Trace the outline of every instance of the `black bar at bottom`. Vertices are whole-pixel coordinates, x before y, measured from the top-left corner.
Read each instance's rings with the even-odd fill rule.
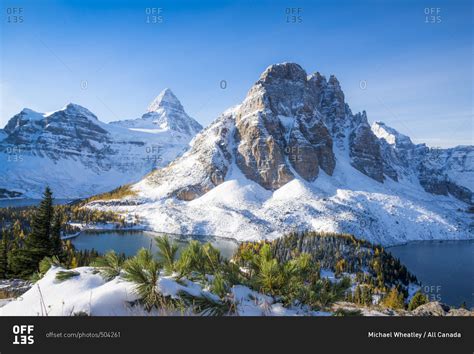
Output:
[[[163,353],[167,351],[182,353],[188,352],[219,353],[232,352],[245,353],[298,353],[304,351],[310,353],[451,353],[466,353],[470,354],[474,352],[474,318],[438,317],[406,317],[374,318],[352,317],[340,318],[272,317],[260,318],[226,317],[214,318],[192,317],[0,317],[0,354],[19,353],[139,353],[146,352]]]

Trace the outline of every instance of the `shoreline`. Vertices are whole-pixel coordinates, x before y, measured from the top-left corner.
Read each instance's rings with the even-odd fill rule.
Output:
[[[110,228],[85,228],[74,234],[62,237],[63,240],[75,238],[82,232],[87,233],[98,232],[96,233],[119,232],[128,232],[132,231],[143,232],[147,232],[157,234],[166,234],[183,240],[192,239],[203,239],[222,240],[239,244],[243,242],[257,242],[263,240],[239,240],[235,238],[227,236],[210,235],[200,234],[183,234],[161,231],[157,231],[144,225],[138,225],[134,227],[118,228],[119,229]],[[377,246],[380,246],[388,250],[395,247],[406,246],[412,244],[425,243],[464,242],[474,242],[474,235],[473,237],[461,239],[437,239],[415,240],[411,240],[400,243],[387,245],[372,243]],[[272,241],[277,238],[272,239],[267,240]],[[279,237],[285,236],[283,234]]]

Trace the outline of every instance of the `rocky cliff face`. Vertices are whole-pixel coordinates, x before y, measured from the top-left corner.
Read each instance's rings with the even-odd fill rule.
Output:
[[[379,142],[367,122],[365,112],[356,118],[362,122],[352,130],[349,137],[349,143],[351,162],[352,166],[361,172],[379,182],[383,182],[384,178],[384,171]]]
[[[281,64],[269,67],[262,75],[259,80],[250,90],[237,115],[235,140],[236,152],[236,163],[248,178],[258,183],[267,189],[276,190],[294,178],[294,171],[307,181],[312,181],[318,176],[320,167],[331,176],[335,163],[335,158],[332,150],[333,140],[318,111],[319,99],[322,90],[317,85],[317,80],[311,77],[307,77],[306,73],[298,64]]]
[[[384,173],[396,181],[400,178],[406,178],[416,180],[427,192],[438,195],[452,196],[467,203],[472,203],[474,186],[474,146],[460,146],[448,149],[430,148],[423,144],[413,144],[409,137],[402,134],[380,122],[375,122],[372,126],[373,133],[379,138],[383,153]]]
[[[124,183],[135,182],[152,170],[166,165],[185,151],[196,130],[200,130],[200,125],[186,114],[181,104],[170,90],[164,90],[151,105],[148,112],[141,118],[120,123],[106,124],[102,122],[91,112],[85,108],[75,104],[69,104],[62,109],[45,115],[26,108],[10,119],[0,135],[0,188],[8,192],[1,193],[0,197],[22,196],[31,197],[41,196],[42,191],[48,184],[53,190],[56,197],[67,198],[83,197],[112,189]]]
[[[56,161],[62,158],[72,157],[77,158],[84,158],[84,163],[88,157],[93,155],[97,157],[98,166],[100,166],[107,155],[111,140],[110,134],[100,126],[96,116],[86,109],[74,104],[68,104],[64,109],[45,115],[26,109],[15,116],[8,122],[4,129],[8,136],[2,141],[2,145],[18,149],[23,153],[42,157],[46,157]]]

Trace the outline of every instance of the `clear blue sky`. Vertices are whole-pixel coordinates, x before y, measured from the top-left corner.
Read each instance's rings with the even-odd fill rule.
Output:
[[[188,113],[206,126],[227,108],[240,102],[265,68],[272,63],[288,61],[297,62],[309,72],[319,71],[328,77],[334,73],[341,83],[352,111],[366,110],[370,121],[380,120],[409,135],[417,142],[425,142],[432,146],[449,146],[473,143],[472,107],[473,93],[473,18],[472,1],[453,0],[435,1],[402,0],[398,1],[277,1],[192,1],[18,0],[2,0],[1,47],[1,97],[0,126],[25,106],[43,112],[59,109],[70,101],[88,108],[104,121],[138,117],[143,113],[151,100],[164,88],[170,87],[181,101]],[[288,7],[301,8],[301,24],[286,24],[286,11]],[[7,8],[22,7],[23,24],[8,23]],[[146,22],[146,8],[161,8],[162,23],[152,24]],[[425,7],[439,8],[440,23],[426,23]],[[227,81],[227,89],[220,89],[221,80]]]

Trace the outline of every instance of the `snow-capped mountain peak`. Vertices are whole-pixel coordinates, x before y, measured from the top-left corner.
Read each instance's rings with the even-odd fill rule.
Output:
[[[184,113],[184,109],[181,103],[171,90],[172,89],[166,88],[154,99],[148,107],[147,112],[158,112],[163,109],[167,109],[179,111]]]
[[[146,113],[140,118],[121,121],[112,122],[112,124],[136,130],[160,132],[169,131],[182,134],[188,137],[192,137],[200,131],[202,127],[197,121],[189,116],[185,111],[181,103],[171,90],[167,88],[162,91],[151,103],[148,108]]]

